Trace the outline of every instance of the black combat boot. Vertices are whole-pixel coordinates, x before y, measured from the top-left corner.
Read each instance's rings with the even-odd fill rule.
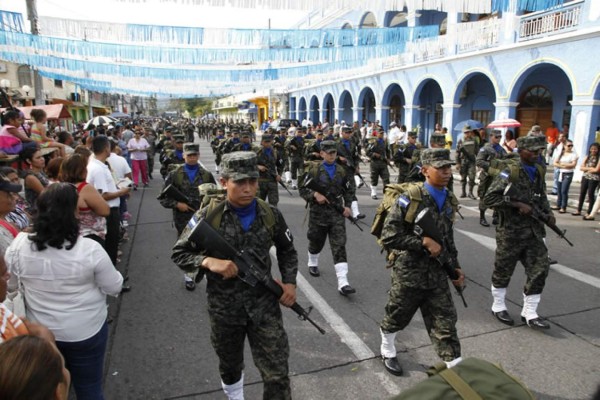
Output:
[[[480,210],[480,225],[481,225],[485,227],[489,227],[490,225],[487,221],[485,217],[485,210]]]

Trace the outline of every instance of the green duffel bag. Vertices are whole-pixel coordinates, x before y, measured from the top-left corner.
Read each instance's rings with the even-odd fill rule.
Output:
[[[427,400],[431,399],[466,400],[529,400],[536,399],[522,382],[504,371],[501,366],[487,361],[475,358],[467,358],[452,368],[447,368],[444,362],[437,364],[428,371],[429,378],[393,398],[395,400]]]

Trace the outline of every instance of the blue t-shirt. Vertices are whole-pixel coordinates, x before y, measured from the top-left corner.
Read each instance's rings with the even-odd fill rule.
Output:
[[[446,188],[439,189],[435,188],[428,183],[426,182],[425,181],[424,186],[428,192],[433,198],[436,203],[439,212],[442,212],[444,204],[448,194],[448,192]]]
[[[323,165],[331,180],[334,176],[336,171],[336,165],[338,165],[334,162],[333,164],[329,164],[325,162],[323,162]]]
[[[194,179],[197,174],[199,170],[199,165],[197,164],[192,166],[187,164],[184,164],[184,168],[183,166],[184,171],[188,177],[189,180],[192,184],[194,181]]]
[[[254,199],[251,204],[245,207],[238,208],[231,206],[231,207],[234,212],[238,217],[244,231],[247,232],[254,221],[256,217],[256,209],[257,201],[258,200]]]

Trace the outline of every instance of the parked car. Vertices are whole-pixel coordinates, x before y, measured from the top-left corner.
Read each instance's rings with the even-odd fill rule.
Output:
[[[296,119],[278,119],[273,121],[270,125],[270,127],[274,129],[278,129],[280,127],[289,128],[290,126],[294,126],[298,127],[300,126],[300,122]]]

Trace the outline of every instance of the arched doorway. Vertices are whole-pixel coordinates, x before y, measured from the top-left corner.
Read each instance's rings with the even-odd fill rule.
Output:
[[[534,124],[540,125],[544,133],[554,120],[559,129],[565,124],[570,124],[571,116],[571,101],[573,97],[572,83],[566,73],[557,65],[546,63],[540,63],[531,67],[519,77],[510,94],[510,101],[518,103],[516,114],[517,119],[522,123],[521,127],[517,129],[517,135],[522,136],[526,135]]]
[[[345,121],[349,125],[351,125],[353,121],[353,110],[352,110],[354,106],[352,97],[348,90],[344,90],[340,96],[339,103],[339,109],[338,118],[340,122]]]
[[[334,101],[332,95],[329,93],[325,95],[323,102],[323,110],[324,118],[323,123],[326,119],[331,125],[333,124],[335,119],[334,106]]]
[[[371,88],[365,87],[361,92],[358,99],[358,106],[362,108],[359,118],[361,121],[364,120],[375,121],[376,117],[375,109],[376,103],[374,93]]]
[[[384,27],[403,27],[407,26],[408,18],[407,20],[408,13],[405,11],[387,11],[384,17]]]
[[[362,17],[360,22],[359,25],[360,28],[377,28],[377,21],[375,16],[373,12],[366,12]]]
[[[310,102],[309,115],[309,119],[312,121],[313,125],[317,125],[320,122],[319,109],[320,108],[319,101],[316,95],[311,98]]]
[[[417,102],[413,105],[420,107],[416,122],[419,124],[419,140],[425,145],[429,146],[429,137],[433,132],[437,123],[443,126],[443,96],[441,88],[438,82],[432,79],[427,79],[420,84],[416,90],[414,98]]]
[[[381,105],[385,107],[382,112],[382,119],[381,124],[384,128],[387,131],[391,123],[396,122],[400,127],[404,118],[404,112],[405,98],[402,88],[397,84],[392,84],[385,90]]]
[[[300,121],[302,121],[307,118],[307,110],[306,101],[304,97],[301,97],[299,102],[298,111],[298,115],[297,119]]]
[[[455,123],[469,119],[480,121],[485,127],[496,118],[495,113],[496,92],[493,84],[490,78],[483,73],[475,72],[465,77],[459,84],[454,95],[453,103],[462,105],[456,112],[455,117]],[[447,127],[451,130],[453,127]]]

